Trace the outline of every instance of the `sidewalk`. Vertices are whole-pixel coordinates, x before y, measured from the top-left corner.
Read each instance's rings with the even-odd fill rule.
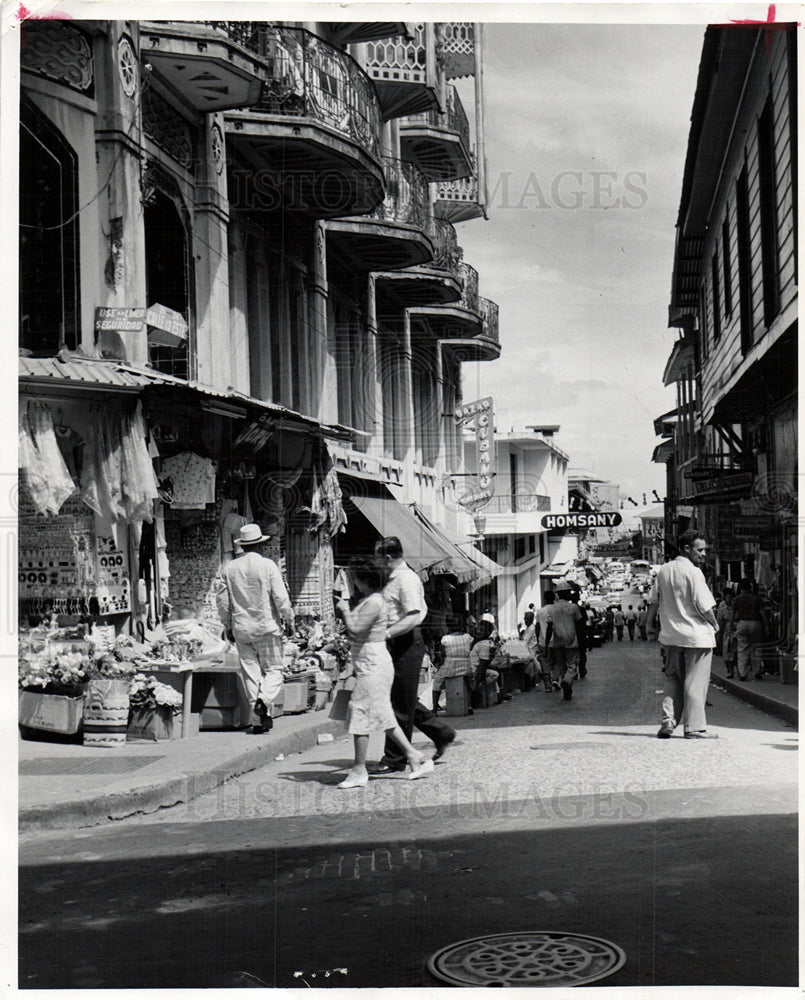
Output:
[[[344,723],[329,720],[328,709],[276,718],[271,734],[252,735],[244,731],[204,732],[193,738],[161,742],[129,742],[119,749],[88,748],[76,743],[19,740],[19,832],[90,826],[190,800],[236,776],[257,769],[281,755],[299,752],[316,744],[319,734],[330,733],[337,739],[346,735]]]
[[[714,656],[712,661],[711,682],[729,693],[738,697],[750,704],[797,727],[798,723],[799,688],[797,684],[782,684],[779,675],[765,675],[758,681],[753,675],[750,680],[743,682],[736,677],[728,678],[722,657]]]

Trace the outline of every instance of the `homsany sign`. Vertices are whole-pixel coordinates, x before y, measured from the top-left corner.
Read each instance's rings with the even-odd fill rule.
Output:
[[[494,406],[492,397],[488,396],[476,401],[463,404],[454,410],[454,416],[457,424],[464,425],[474,422],[475,426],[476,460],[476,487],[457,501],[466,509],[473,511],[478,510],[487,505],[494,493],[495,459],[494,434]]]
[[[547,514],[542,517],[541,522],[542,526],[547,529],[568,528],[582,528],[586,529],[604,527],[610,528],[621,524],[622,520],[621,514],[617,511],[611,512],[599,511],[597,512],[590,512]]]

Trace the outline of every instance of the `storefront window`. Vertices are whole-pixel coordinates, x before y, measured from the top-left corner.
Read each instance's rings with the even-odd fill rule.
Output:
[[[19,302],[20,344],[35,355],[43,356],[54,355],[62,345],[75,349],[79,342],[79,312],[78,171],[76,154],[61,134],[30,102],[23,99],[21,106],[20,131],[20,207]]]

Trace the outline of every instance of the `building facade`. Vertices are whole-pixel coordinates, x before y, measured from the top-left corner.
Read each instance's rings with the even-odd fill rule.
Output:
[[[461,433],[449,415],[461,402],[461,363],[499,356],[497,306],[479,295],[478,275],[464,259],[454,224],[486,216],[481,26],[468,23],[54,21],[25,21],[21,32],[20,311],[20,406],[45,405],[51,426],[71,429],[86,443],[92,438],[92,416],[105,408],[125,419],[138,407],[158,480],[166,461],[177,479],[185,454],[211,464],[216,479],[207,503],[187,510],[154,496],[170,576],[148,580],[151,614],[163,598],[201,615],[210,609],[209,587],[226,515],[254,518],[270,529],[299,613],[327,613],[338,551],[367,550],[384,525],[349,507],[350,496],[372,495],[405,508],[414,503],[435,524],[458,529],[455,479],[461,460]],[[55,514],[30,497],[21,531],[29,560],[38,560],[36,533]],[[143,572],[138,550],[141,520],[131,537],[116,536],[130,595]],[[56,593],[38,580],[28,593],[32,611],[45,607]],[[79,467],[73,476],[79,500],[86,501]],[[70,549],[69,524],[58,544]],[[204,572],[190,571],[195,557],[204,562]],[[70,516],[87,518],[80,502]]]
[[[669,323],[679,333],[664,371],[664,384],[677,386],[677,408],[655,420],[655,430],[664,440],[655,448],[654,459],[667,465],[666,540],[691,525],[701,528],[710,540],[714,556],[713,581],[716,589],[748,576],[770,600],[769,638],[779,640],[796,632],[797,382],[797,74],[796,31],[707,28],[694,103],[678,223]]]
[[[568,456],[555,441],[559,426],[529,427],[496,433],[496,467],[494,494],[482,509],[478,523],[483,529],[482,550],[503,569],[496,578],[475,594],[476,611],[484,611],[488,608],[496,614],[500,635],[512,637],[530,604],[541,608],[545,591],[550,590],[553,579],[564,574],[574,563],[578,550],[577,535],[562,528],[553,529],[543,526],[543,518],[549,514],[566,514],[568,510]],[[468,435],[465,439],[465,463],[468,470],[476,470],[475,440]]]

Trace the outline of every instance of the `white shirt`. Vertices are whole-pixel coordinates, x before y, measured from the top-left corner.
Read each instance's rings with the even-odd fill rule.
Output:
[[[418,618],[414,627],[422,623],[427,613],[427,606],[425,598],[423,585],[417,574],[404,561],[391,572],[388,582],[383,589],[383,596],[386,606],[388,626],[394,625],[409,613],[414,611],[418,612]]]
[[[279,620],[280,615],[288,621],[293,619],[293,609],[279,569],[274,562],[254,551],[248,551],[223,567],[216,585],[216,599],[219,616],[226,627],[231,628],[236,637],[251,642],[270,636],[282,635]]]
[[[679,556],[660,568],[652,586],[648,600],[650,604],[659,606],[660,629],[659,640],[663,645],[687,648],[713,648],[715,644],[715,631],[704,615],[715,608],[715,599],[707,585],[703,572],[684,556]]]

